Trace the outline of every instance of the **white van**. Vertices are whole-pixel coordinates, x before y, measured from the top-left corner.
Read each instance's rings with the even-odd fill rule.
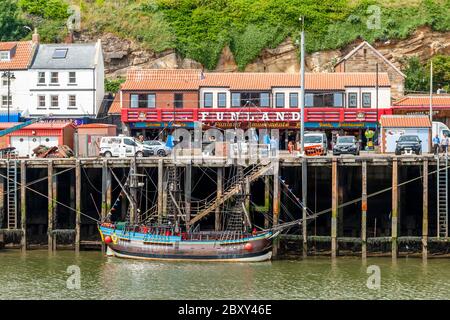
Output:
[[[444,134],[448,136],[446,137],[450,137],[450,129],[444,123],[436,121],[433,121],[432,124],[432,135],[433,139],[438,133],[439,138],[442,139],[444,135]]]
[[[100,156],[109,157],[147,157],[154,154],[153,153],[152,149],[142,143],[141,143],[132,137],[122,136],[108,136],[102,138],[100,142]]]
[[[304,145],[305,147],[317,145],[321,145],[323,149],[323,155],[327,155],[328,144],[327,137],[325,133],[323,132],[305,132],[304,137]]]

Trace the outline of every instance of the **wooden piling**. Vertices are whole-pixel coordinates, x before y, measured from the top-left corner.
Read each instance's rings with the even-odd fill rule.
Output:
[[[392,257],[397,259],[398,251],[398,161],[395,157],[392,164],[392,210],[391,214],[392,218],[391,233],[391,243]]]
[[[264,222],[264,228],[269,228],[269,222],[270,202],[270,177],[269,175],[265,175],[264,178],[264,209],[265,213]]]
[[[302,201],[303,205],[302,212],[302,220],[303,218],[302,227],[302,238],[303,242],[302,247],[303,257],[306,257],[307,255],[308,250],[307,245],[307,159],[304,157],[302,160]]]
[[[339,184],[338,179],[338,172],[337,159],[333,158],[332,163],[332,201],[331,224],[331,254],[332,258],[336,258],[337,254],[338,247],[337,240],[337,229],[338,207],[338,188]]]
[[[192,166],[191,164],[187,164],[185,168],[185,180],[184,182],[185,206],[186,224],[189,224],[191,215],[191,200],[192,190],[191,192],[192,186]]]
[[[104,159],[102,165],[102,184],[101,209],[101,219],[103,222],[105,218],[107,213],[106,195],[107,191],[107,170],[108,172],[107,163],[107,159]]]
[[[279,162],[275,160],[273,167],[273,224],[274,228],[277,224],[278,226],[280,211],[280,191],[279,168]],[[276,257],[278,253],[278,248],[279,242],[277,238],[273,243],[272,252],[273,257]]]
[[[161,221],[163,214],[164,200],[163,195],[163,191],[164,187],[163,186],[164,170],[164,166],[163,159],[159,159],[158,162],[158,188],[157,192],[158,198],[157,197],[158,205],[158,220]]]
[[[362,180],[362,190],[361,213],[361,234],[362,248],[361,246],[362,258],[366,259],[367,255],[367,206],[368,202],[367,195],[367,162],[365,159],[362,163],[362,170],[361,174]]]
[[[424,159],[423,164],[423,209],[422,232],[422,254],[424,259],[428,258],[427,257],[428,251],[427,247],[428,245],[428,159]]]
[[[5,210],[4,205],[4,188],[5,190],[4,183],[4,178],[2,177],[0,177],[0,217],[4,217]],[[3,221],[2,222],[0,218],[0,229],[3,228],[8,228],[2,225]]]
[[[75,249],[78,253],[79,252],[80,248],[80,239],[81,213],[80,215],[81,209],[81,165],[80,160],[76,160],[75,175],[75,207],[76,211],[75,228],[76,233],[75,234]]]
[[[54,171],[53,166],[53,161],[49,159],[48,166],[48,233],[48,249],[49,251],[53,251],[54,247],[54,238],[53,234],[54,222],[54,209],[53,178]]]
[[[217,200],[221,198],[223,194],[223,168],[217,168],[217,193],[216,198]],[[218,206],[215,210],[215,231],[220,231],[221,229],[221,211],[222,207]]]
[[[21,205],[20,203],[21,213],[21,227],[22,231],[21,246],[22,251],[26,251],[27,247],[27,228],[26,205],[26,161],[22,160],[20,164],[20,172],[21,178],[20,193]]]

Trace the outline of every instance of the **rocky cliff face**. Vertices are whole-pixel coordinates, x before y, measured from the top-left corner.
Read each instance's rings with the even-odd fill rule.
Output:
[[[120,38],[113,34],[108,33],[101,35],[104,52],[106,75],[111,78],[125,75],[128,68],[202,68],[201,64],[193,60],[180,57],[172,50],[157,54],[144,48],[140,44],[130,40]],[[427,26],[417,29],[408,39],[374,43],[374,47],[398,67],[402,68],[407,58],[417,55],[422,62],[437,54],[450,54],[450,32],[443,33],[431,31]],[[244,69],[248,72],[285,72],[290,73],[299,71],[299,51],[289,37],[275,49],[264,49],[259,56]],[[322,51],[308,54],[305,62],[308,71],[317,72],[332,71],[334,63],[342,56],[346,54],[363,40],[358,40],[344,48],[337,50]],[[233,72],[238,71],[233,55],[229,48],[225,47],[222,53],[215,71],[224,72]],[[95,35],[82,34],[76,36],[75,40],[81,42],[96,41]]]

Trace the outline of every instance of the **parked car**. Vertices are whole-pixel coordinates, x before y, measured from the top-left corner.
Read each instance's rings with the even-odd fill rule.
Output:
[[[322,155],[326,155],[327,153],[328,146],[328,142],[326,134],[323,132],[305,132],[304,137],[304,146],[307,147],[317,145],[321,145],[323,149],[323,151]]]
[[[121,136],[109,136],[103,137],[100,141],[100,156],[109,157],[146,157],[150,156],[154,154],[153,150],[142,143],[131,137]]]
[[[145,145],[153,151],[153,154],[158,156],[161,157],[167,156],[171,152],[171,148],[167,147],[165,143],[157,140],[148,140],[143,142],[144,144]]]
[[[360,151],[360,147],[359,143],[354,136],[339,136],[334,146],[333,147],[333,155],[348,154],[359,155]]]
[[[417,135],[402,135],[396,142],[396,146],[395,153],[396,155],[400,155],[404,153],[408,153],[410,154],[413,152],[418,155],[421,154],[422,150],[421,141]]]

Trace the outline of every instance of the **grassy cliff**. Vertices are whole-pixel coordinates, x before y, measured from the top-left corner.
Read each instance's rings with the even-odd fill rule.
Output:
[[[405,38],[421,25],[428,25],[435,30],[442,31],[450,30],[450,0],[267,0],[55,0],[0,0],[0,37],[4,40],[11,38],[30,37],[23,25],[33,27],[38,26],[44,41],[61,41],[67,32],[66,21],[71,14],[69,5],[75,5],[81,9],[82,29],[94,34],[106,32],[113,32],[123,37],[136,40],[155,52],[161,52],[167,49],[175,49],[184,57],[191,58],[202,63],[207,69],[213,69],[216,65],[223,47],[228,45],[233,53],[238,66],[242,69],[257,56],[263,48],[274,48],[289,36],[295,39],[299,38],[299,16],[306,16],[307,52],[338,48],[347,44],[360,37],[369,41]]]

